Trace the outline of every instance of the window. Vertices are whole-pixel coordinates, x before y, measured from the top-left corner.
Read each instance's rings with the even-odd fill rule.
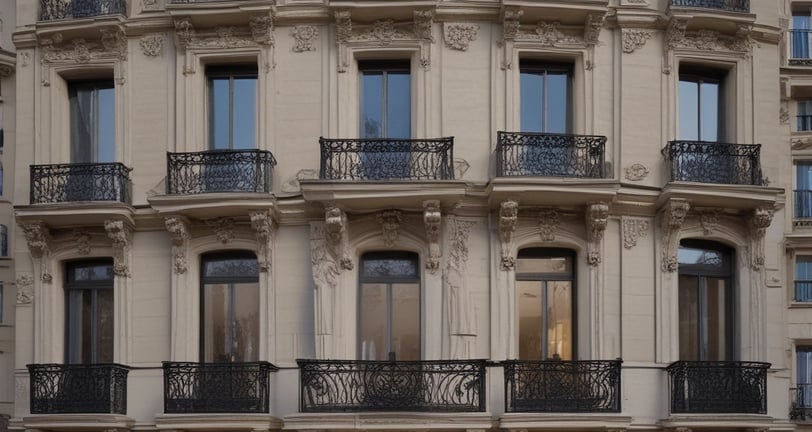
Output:
[[[791,36],[791,58],[796,59],[806,59],[810,58],[810,33],[812,30],[812,15],[809,10],[802,12],[793,12]]]
[[[70,111],[70,121],[71,163],[88,163],[111,162],[115,161],[115,96],[113,82],[106,80],[101,81],[71,82],[68,86]]]
[[[574,260],[572,251],[563,249],[532,248],[519,250],[516,268],[516,297],[519,359],[524,360],[573,360],[575,356],[575,320],[575,283]]]
[[[1,325],[4,321],[4,316],[3,312],[4,306],[4,284],[1,280],[0,283],[0,323]]]
[[[0,224],[0,257],[8,257],[8,229],[6,225]]]
[[[114,315],[113,264],[111,259],[90,261],[70,262],[66,264],[66,299],[67,363],[112,363],[114,343]]]
[[[259,360],[259,276],[256,256],[250,252],[229,252],[203,255],[201,273],[202,308],[201,319],[201,356],[203,362],[254,362]]]
[[[795,403],[797,408],[812,408],[812,347],[806,346],[796,348],[796,385],[797,391]]]
[[[407,139],[411,137],[411,86],[410,67],[408,61],[360,61],[359,66],[361,77],[361,100],[360,131],[361,138],[398,138]]]
[[[209,98],[209,150],[252,149],[256,148],[257,120],[257,68],[255,64],[240,66],[210,66],[206,68]]]
[[[731,360],[733,349],[733,299],[731,270],[733,261],[733,253],[729,248],[717,243],[698,240],[682,240],[678,251],[679,271],[679,359],[689,361],[720,361]]]
[[[522,61],[520,65],[520,94],[521,132],[569,133],[571,130],[571,92],[572,70],[571,65]]]
[[[812,131],[812,100],[804,100],[798,102],[797,107],[797,131]]]
[[[808,302],[812,301],[812,255],[798,255],[795,259],[795,301],[804,302]]]
[[[363,360],[421,360],[421,330],[419,262],[417,254],[406,252],[370,252],[361,257],[359,307],[359,357]]]
[[[796,163],[796,188],[794,192],[795,204],[795,218],[808,218],[812,217],[812,161],[800,161]]]
[[[679,127],[678,134],[680,140],[716,141],[724,141],[723,84],[724,74],[714,70],[694,69],[681,67],[679,83]]]

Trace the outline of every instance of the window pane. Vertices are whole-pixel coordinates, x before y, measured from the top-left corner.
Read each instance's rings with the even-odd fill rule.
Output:
[[[547,283],[546,316],[547,346],[547,357],[550,359],[572,360],[572,311],[571,282],[564,282],[552,281]]]
[[[699,140],[699,115],[698,111],[699,103],[699,84],[696,82],[680,80],[679,85],[679,129],[678,138],[681,140]]]
[[[256,148],[256,104],[256,78],[234,78],[233,120],[234,124],[233,131],[233,149],[251,149]]]
[[[516,273],[547,273],[572,274],[571,258],[567,257],[556,257],[534,258],[527,258],[521,257],[517,260]]]
[[[230,146],[229,140],[230,106],[230,82],[229,78],[210,78],[211,87],[210,106],[210,149],[228,149]]]
[[[73,86],[69,88],[70,99],[71,145],[71,162],[78,163],[86,163],[93,162],[95,155],[93,151],[93,135],[95,131],[94,107],[94,95],[93,88]]]
[[[366,255],[362,261],[362,278],[405,278],[409,279],[419,277],[417,260],[408,258],[399,259],[385,256],[375,257]]]
[[[679,275],[679,360],[695,361],[700,360],[698,334],[699,336],[699,301],[698,294],[697,277],[691,276]]]
[[[361,138],[380,138],[384,136],[383,113],[383,74],[380,72],[366,71],[362,73],[361,106],[360,126],[361,132]]]
[[[707,316],[702,318],[708,323],[705,327],[707,346],[707,355],[703,360],[716,361],[722,361],[726,360],[727,336],[726,283],[726,279],[712,278],[707,278],[705,281],[707,285],[706,294]]]
[[[544,73],[532,72],[523,71],[520,76],[520,98],[521,132],[543,132],[543,107],[544,97],[543,93],[544,83]]]
[[[806,163],[796,165],[797,189],[802,190],[812,190],[812,164]]]
[[[684,246],[680,246],[678,250],[678,260],[679,264],[688,265],[700,265],[720,268],[724,268],[727,263],[725,258],[725,254],[719,251],[714,250],[693,248]]]
[[[568,90],[568,74],[563,72],[551,72],[547,74],[546,126],[545,132],[552,133],[568,133],[568,115],[569,111]]]
[[[114,291],[111,289],[100,289],[95,291],[97,296],[96,301],[96,320],[95,324],[96,340],[96,356],[95,363],[112,363],[114,360],[113,356],[114,346]]]
[[[392,284],[391,303],[392,325],[391,333],[392,345],[391,350],[395,352],[397,360],[420,360],[421,356],[420,337],[420,288],[418,284]]]
[[[92,290],[72,290],[68,292],[68,311],[67,315],[68,331],[68,363],[88,363],[92,362],[92,339],[91,335],[92,313]]]
[[[95,263],[89,264],[81,263],[83,264],[70,265],[68,268],[69,277],[68,275],[69,282],[92,281],[112,281],[114,276],[112,264],[106,263]]]
[[[203,273],[204,277],[235,278],[253,278],[258,277],[258,270],[256,258],[252,257],[251,258],[225,257],[220,258],[214,257],[207,257],[204,261],[204,266]]]
[[[797,255],[796,258],[796,273],[795,278],[798,280],[812,280],[812,256],[804,255]]]
[[[516,299],[518,310],[517,318],[518,322],[517,324],[519,339],[518,343],[520,360],[542,360],[542,282],[534,281],[516,281],[517,290]]]
[[[386,138],[399,138],[408,139],[411,135],[411,101],[410,76],[409,72],[389,72],[387,75],[387,101]]]
[[[98,105],[97,128],[98,143],[97,144],[97,157],[96,162],[113,162],[116,160],[115,155],[115,90],[112,88],[100,88],[98,91]]]
[[[388,353],[386,329],[387,327],[387,286],[384,284],[362,284],[360,297],[360,329],[359,333],[360,339],[361,360],[386,360]]]
[[[232,324],[234,337],[232,350],[235,362],[254,362],[259,360],[259,285],[256,283],[248,283],[246,284],[233,284],[233,311],[234,321]]]
[[[700,117],[701,131],[700,140],[709,141],[716,141],[721,138],[719,121],[720,107],[719,108],[720,93],[719,84],[713,83],[703,82],[700,87],[701,94],[700,95],[701,103],[700,108],[701,119]]]
[[[231,301],[228,284],[208,284],[203,287],[204,306],[202,323],[203,327],[203,362],[226,362],[231,361],[230,355],[231,335],[229,307]]]

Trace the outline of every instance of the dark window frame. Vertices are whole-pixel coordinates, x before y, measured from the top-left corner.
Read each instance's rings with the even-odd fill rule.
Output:
[[[80,330],[72,327],[72,317],[70,297],[70,291],[91,290],[91,302],[90,337],[91,343],[91,359],[85,359],[85,364],[96,364],[98,357],[98,348],[95,343],[97,331],[96,326],[96,319],[98,312],[98,290],[115,290],[115,277],[113,271],[114,263],[112,258],[94,258],[94,259],[66,261],[64,265],[65,275],[64,291],[65,295],[65,362],[69,364],[73,363],[73,334]],[[104,279],[84,281],[77,281],[75,277],[75,271],[79,268],[92,267],[106,264],[110,269],[110,279]],[[113,298],[115,303],[115,291],[113,291]],[[115,317],[115,307],[113,313]]]

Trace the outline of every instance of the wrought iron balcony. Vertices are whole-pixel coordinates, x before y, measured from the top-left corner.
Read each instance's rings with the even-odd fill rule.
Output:
[[[120,163],[75,163],[77,164],[33,165],[30,168],[31,183],[30,204],[97,201],[107,201],[127,203],[131,203],[131,183],[129,174],[131,169]]]
[[[677,361],[666,368],[670,379],[671,413],[713,413],[766,414],[767,400],[767,371],[770,367],[770,363],[749,362],[694,361]]]
[[[386,138],[364,139],[332,139],[320,138],[321,153],[320,178],[326,180],[454,180],[453,159],[453,137],[435,139],[390,139]]]
[[[560,413],[613,412],[620,412],[621,360],[605,361],[527,361],[511,360],[503,362],[505,374],[505,406],[507,412],[556,412]]]
[[[164,413],[269,413],[269,373],[279,369],[267,362],[232,363],[164,362]]]
[[[271,193],[273,168],[277,164],[274,157],[270,151],[255,150],[216,150],[188,153],[167,153],[167,176],[166,185],[168,194],[194,194],[224,192],[250,192]]]
[[[405,411],[448,412],[483,412],[485,408],[485,360],[453,361],[374,361],[298,360],[300,371],[300,411],[304,413],[313,412]]]
[[[791,420],[802,421],[806,421],[812,419],[812,384],[797,384],[795,388],[790,389],[791,398],[790,417]]]
[[[669,171],[670,181],[676,181],[723,184],[755,185],[759,186],[764,185],[760,163],[760,145],[748,145],[701,141],[672,141],[661,151],[670,167]]]
[[[93,414],[126,414],[127,406],[127,377],[129,370],[126,366],[115,364],[31,364],[27,366],[30,376],[30,413],[35,414],[59,414],[70,413]]]
[[[532,176],[586,178],[604,178],[605,152],[606,137],[602,136],[507,132],[500,131],[497,138],[496,157],[497,177]]]
[[[95,17],[111,15],[126,15],[126,0],[40,0],[40,20],[44,21],[64,19],[90,18]]]
[[[706,9],[715,9],[733,12],[746,13],[750,13],[750,0],[670,0],[670,5],[674,7],[701,8]]]

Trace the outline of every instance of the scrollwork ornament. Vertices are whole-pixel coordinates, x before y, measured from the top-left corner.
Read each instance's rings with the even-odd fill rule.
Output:
[[[477,39],[477,33],[479,29],[479,25],[475,24],[451,23],[446,23],[444,27],[444,38],[447,45],[454,49],[462,51],[467,51],[471,42]]]
[[[649,226],[649,221],[642,219],[626,218],[625,216],[622,220],[623,244],[625,249],[631,249],[636,246],[639,238],[647,237]]]
[[[294,45],[292,49],[295,52],[299,52],[316,51],[316,47],[315,43],[319,36],[319,31],[317,27],[310,25],[296,25],[291,31],[291,35],[294,39]]]
[[[383,211],[377,216],[377,220],[381,227],[383,240],[386,247],[393,247],[396,245],[399,235],[398,231],[402,221],[402,215],[400,211],[395,210]]]
[[[426,268],[429,273],[434,274],[439,270],[440,244],[439,246],[442,216],[439,200],[428,200],[423,203],[424,209],[424,223],[426,231],[426,236],[429,249],[429,255],[426,261]]]
[[[641,164],[636,163],[624,169],[625,173],[625,178],[630,181],[640,181],[647,177],[650,172],[648,168]]]
[[[150,57],[154,58],[158,57],[162,54],[163,48],[164,39],[164,35],[161,34],[145,35],[139,40],[139,44],[141,48],[142,52],[146,57]]]
[[[689,204],[686,200],[678,199],[671,199],[665,206],[662,212],[661,219],[661,228],[663,233],[662,256],[661,271],[672,273],[677,271],[678,267],[677,255],[679,244],[679,232],[690,208]]]
[[[33,289],[34,280],[32,275],[28,273],[23,273],[16,278],[16,305],[27,305],[32,303],[34,298]]]
[[[223,244],[229,243],[235,237],[234,228],[235,222],[233,218],[225,217],[219,217],[221,218],[208,219],[204,222],[214,230],[216,238]]]
[[[177,274],[184,274],[187,270],[187,253],[188,243],[191,237],[189,229],[189,222],[185,217],[179,216],[170,216],[165,219],[165,226],[169,235],[172,244],[173,266],[173,271]]]
[[[540,211],[539,216],[539,227],[541,239],[543,241],[551,242],[555,240],[555,232],[560,222],[560,217],[558,211],[554,209],[545,209]]]
[[[642,48],[653,35],[651,31],[632,29],[622,29],[623,48],[623,52],[628,54],[632,53],[636,50]]]
[[[501,246],[501,253],[500,266],[502,270],[508,271],[515,267],[515,259],[512,255],[513,234],[514,234],[518,220],[518,215],[519,205],[517,201],[511,200],[506,200],[500,204],[499,219],[499,231]]]

